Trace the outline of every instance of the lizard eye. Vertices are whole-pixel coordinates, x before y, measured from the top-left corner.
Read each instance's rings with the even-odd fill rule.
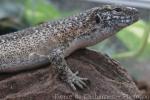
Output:
[[[100,22],[100,16],[97,14],[95,18],[97,24],[101,23]]]
[[[115,8],[114,10],[118,12],[121,12],[123,10],[120,8]]]

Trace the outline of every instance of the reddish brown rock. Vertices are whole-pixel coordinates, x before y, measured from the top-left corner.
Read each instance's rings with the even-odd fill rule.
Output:
[[[140,93],[135,84],[130,77],[126,71],[120,64],[109,57],[105,55],[91,51],[87,50],[79,50],[71,55],[71,56],[67,58],[67,61],[70,66],[70,67],[74,72],[78,70],[79,70],[80,74],[80,76],[90,78],[88,79],[92,82],[88,83],[89,87],[88,87],[84,90],[72,91],[69,86],[58,79],[56,74],[51,69],[51,67],[47,67],[39,69],[12,74],[7,75],[1,74],[0,77],[0,100],[54,100],[94,100],[92,99],[99,100],[103,100],[101,99],[109,100],[113,99],[114,100],[135,100],[135,98],[139,97]]]

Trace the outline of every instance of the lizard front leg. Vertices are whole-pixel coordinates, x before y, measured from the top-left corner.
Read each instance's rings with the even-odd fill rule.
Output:
[[[54,52],[53,55],[50,55],[49,58],[51,60],[51,64],[53,64],[55,68],[55,69],[59,74],[61,79],[68,83],[74,91],[75,89],[76,91],[76,86],[82,89],[87,86],[85,82],[85,81],[89,80],[86,78],[82,78],[78,76],[77,77],[78,71],[74,73],[71,71],[66,62],[63,56],[62,57],[62,53],[58,53]]]

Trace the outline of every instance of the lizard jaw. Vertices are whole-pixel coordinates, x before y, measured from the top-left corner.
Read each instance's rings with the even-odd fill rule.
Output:
[[[122,16],[117,20],[118,24],[118,26],[116,22],[116,24],[117,26],[124,27],[129,25],[137,21],[138,21],[139,17],[138,19],[138,16],[134,15],[136,16],[124,16],[126,17]]]

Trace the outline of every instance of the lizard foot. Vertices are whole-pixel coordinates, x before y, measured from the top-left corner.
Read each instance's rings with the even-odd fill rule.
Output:
[[[86,85],[85,81],[88,81],[88,78],[84,78],[77,76],[79,74],[78,70],[77,72],[73,73],[72,74],[67,76],[67,83],[69,83],[69,84],[74,91],[78,90],[77,89],[76,87],[79,87],[80,89],[84,89],[82,88],[87,87],[87,83]]]

